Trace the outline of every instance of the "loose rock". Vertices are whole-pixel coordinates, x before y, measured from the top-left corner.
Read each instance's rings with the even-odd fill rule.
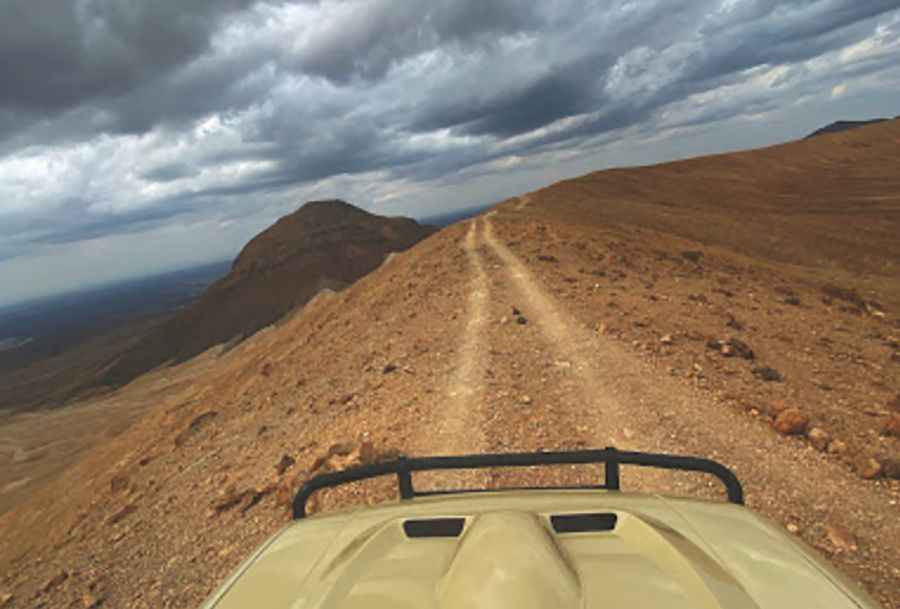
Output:
[[[516,318],[516,322],[520,325],[524,325],[528,323],[528,322],[527,318],[521,315],[520,315]]]
[[[107,526],[112,526],[122,521],[128,516],[137,510],[137,506],[132,503],[128,503],[110,517],[106,522]]]
[[[861,459],[857,464],[857,472],[863,479],[874,479],[880,476],[882,472],[882,467],[881,463],[873,458],[870,457]]]
[[[217,417],[219,413],[216,411],[208,411],[199,415],[192,420],[188,427],[176,436],[174,442],[177,447],[183,446],[191,436],[195,434]]]
[[[824,430],[817,427],[810,428],[807,433],[807,437],[813,447],[820,451],[824,451],[828,447],[830,440],[829,434]]]
[[[114,476],[110,482],[110,488],[111,492],[116,493],[125,490],[128,486],[128,479],[123,476]]]
[[[900,459],[883,459],[881,463],[882,467],[882,473],[885,478],[896,480],[900,480]]]
[[[660,343],[664,345],[672,345],[674,341],[672,335],[668,334],[663,336],[660,339]]]
[[[778,415],[773,423],[774,428],[780,433],[787,435],[793,435],[802,434],[806,431],[810,418],[798,409],[794,408],[789,408]]]
[[[295,459],[288,455],[283,455],[279,462],[275,466],[276,471],[279,476],[284,474],[285,470],[286,471],[295,464]]]
[[[845,453],[847,449],[846,443],[840,440],[835,439],[830,442],[827,447],[827,451],[829,454],[833,454],[837,455]]]
[[[773,417],[777,417],[781,413],[791,407],[788,404],[781,400],[773,400],[765,404],[764,409],[766,413]]]
[[[892,400],[887,403],[888,409],[895,412],[900,413],[900,394],[897,394]]]
[[[893,413],[886,420],[881,431],[882,435],[900,438],[900,414]]]
[[[728,314],[728,318],[726,322],[726,326],[736,330],[740,331],[744,329],[744,324],[738,320],[732,315]]]
[[[853,535],[846,529],[838,525],[830,524],[825,526],[825,534],[829,542],[839,551],[846,551],[855,552],[858,548],[857,542]]]
[[[711,349],[719,351],[723,356],[730,357],[738,357],[744,359],[751,360],[755,359],[755,355],[752,349],[744,342],[740,340],[732,338],[727,340],[711,340],[707,342],[707,347]]]
[[[40,588],[43,593],[48,593],[59,586],[69,578],[69,573],[65,571],[61,571],[52,577]]]
[[[753,375],[765,382],[783,382],[783,377],[776,369],[769,367],[757,367],[752,370]]]

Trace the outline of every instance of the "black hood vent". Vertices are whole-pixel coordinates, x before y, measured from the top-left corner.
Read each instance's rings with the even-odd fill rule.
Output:
[[[550,517],[551,523],[555,531],[560,534],[568,533],[595,532],[610,531],[614,530],[617,522],[617,515],[613,513],[585,513],[578,514],[554,515]]]
[[[465,524],[465,518],[441,518],[414,520],[408,520],[403,523],[404,531],[409,538],[447,538],[458,537],[461,533]]]

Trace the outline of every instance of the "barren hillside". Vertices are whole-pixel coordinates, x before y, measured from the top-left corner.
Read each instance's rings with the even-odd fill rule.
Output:
[[[124,354],[104,375],[103,383],[116,386],[166,361],[184,361],[217,344],[242,339],[279,319],[296,307],[301,306],[322,289],[339,290],[376,268],[390,253],[404,250],[435,231],[408,218],[388,218],[371,214],[342,201],[315,201],[306,204],[258,235],[247,244],[235,261],[229,274],[211,286],[197,302]]]
[[[596,173],[505,202],[485,216],[450,227],[399,254],[340,294],[323,293],[289,318],[227,351],[217,347],[178,366],[145,375],[112,396],[81,407],[110,418],[132,403],[149,405],[127,431],[119,429],[55,481],[0,518],[0,604],[5,607],[61,606],[194,607],[257,545],[286,522],[291,491],[313,471],[395,453],[422,454],[614,446],[712,457],[732,467],[744,482],[749,505],[821,551],[889,607],[900,607],[900,281],[900,122],[894,121],[770,149],[636,169]],[[623,489],[715,497],[719,489],[708,480],[685,475],[639,475],[624,469]],[[551,468],[530,472],[451,476],[444,484],[572,483],[591,480],[587,469]],[[318,509],[390,498],[389,484],[374,483],[323,497]],[[0,439],[12,455],[27,423],[0,427]]]

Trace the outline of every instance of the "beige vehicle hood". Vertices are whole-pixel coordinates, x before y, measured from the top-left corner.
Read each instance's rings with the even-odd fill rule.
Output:
[[[545,491],[466,494],[416,499],[350,512],[312,517],[292,523],[251,556],[205,605],[203,609],[293,609],[470,608],[474,609],[601,608],[731,609],[816,607],[877,609],[875,602],[806,547],[783,533],[780,528],[739,505],[600,491]],[[457,536],[409,537],[404,522],[439,519],[454,519],[463,527]],[[552,516],[602,514],[596,519],[609,525],[609,530],[557,532]]]

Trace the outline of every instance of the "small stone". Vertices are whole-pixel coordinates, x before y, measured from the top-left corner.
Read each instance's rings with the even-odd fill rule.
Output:
[[[207,411],[195,417],[187,427],[175,437],[174,442],[177,447],[181,447],[190,439],[192,435],[198,432],[214,420],[219,414],[217,411]]]
[[[895,412],[900,413],[900,394],[897,394],[892,400],[887,403],[888,409]]]
[[[900,438],[900,414],[891,413],[885,422],[881,431],[882,435]]]
[[[360,444],[356,452],[357,452],[360,463],[364,465],[374,463],[378,457],[373,442],[369,440],[363,440]]]
[[[753,368],[752,372],[754,376],[765,382],[779,382],[783,381],[783,376],[778,371],[773,368],[765,366]]]
[[[508,317],[504,316],[500,319],[499,323],[502,325],[504,325],[508,323],[509,321]]]
[[[235,545],[230,545],[232,546],[227,546],[218,551],[218,556],[221,558],[225,558],[232,554],[235,549]]]
[[[664,345],[672,345],[674,342],[672,335],[668,334],[663,336],[660,339],[660,343]]]
[[[881,463],[873,458],[869,457],[860,460],[857,464],[857,472],[863,479],[874,479],[880,476],[882,472],[882,467]]]
[[[882,467],[882,473],[885,478],[896,480],[900,480],[900,459],[883,459],[881,463]]]
[[[117,493],[126,489],[128,485],[128,479],[123,476],[114,476],[110,482],[110,488],[112,493]]]
[[[519,316],[523,313],[515,306],[511,306],[512,315],[515,317]]]
[[[736,330],[740,331],[744,329],[743,323],[738,320],[732,315],[728,313],[728,318],[726,322],[726,326]]]
[[[389,374],[397,370],[398,366],[393,363],[389,363],[384,366],[383,371],[382,369],[383,374]]]
[[[852,534],[846,529],[838,525],[829,524],[824,528],[827,539],[837,550],[855,552],[858,548],[857,542]]]
[[[524,325],[528,323],[528,322],[527,318],[522,315],[520,315],[516,318],[516,322],[520,325]]]
[[[695,263],[699,263],[703,256],[703,252],[699,251],[682,251],[681,256],[687,260]]]
[[[100,606],[102,602],[102,598],[100,598],[90,593],[85,593],[82,597],[82,604],[85,609],[94,609]]]
[[[799,532],[799,526],[793,523],[789,523],[785,526],[789,533],[795,534]]]
[[[0,593],[0,607],[5,607],[12,604],[11,603],[14,599],[14,595],[10,593]]]
[[[816,450],[823,451],[829,446],[830,436],[825,430],[817,427],[813,427],[807,431],[807,437],[810,443]]]
[[[755,359],[755,355],[752,349],[744,342],[738,339],[732,338],[727,341],[727,345],[730,349],[733,355],[744,359],[751,360]]]
[[[835,439],[830,442],[827,447],[827,453],[837,455],[845,453],[847,449],[846,443],[840,440]]]
[[[105,524],[108,526],[112,526],[120,522],[137,510],[137,506],[132,503],[128,503],[119,510],[109,517]]]
[[[786,435],[793,435],[802,434],[806,431],[810,418],[798,409],[794,408],[789,408],[778,415],[773,423],[774,428],[780,433]]]
[[[65,571],[61,571],[52,577],[40,588],[43,593],[48,593],[59,586],[69,578],[69,573]]]
[[[771,416],[776,417],[782,412],[786,410],[790,407],[788,404],[781,400],[773,400],[765,405],[765,411]]]
[[[522,403],[527,405],[532,403],[532,398],[527,395],[525,395],[520,398],[521,403]]]
[[[295,459],[285,453],[276,465],[275,468],[278,475],[282,475],[295,464]]]
[[[607,333],[608,329],[607,324],[602,322],[601,322],[597,324],[596,329],[597,333],[603,335]]]

